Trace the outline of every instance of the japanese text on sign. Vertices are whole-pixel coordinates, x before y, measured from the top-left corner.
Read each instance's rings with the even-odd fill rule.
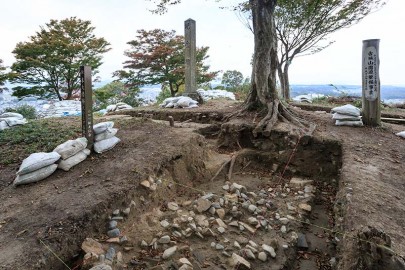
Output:
[[[377,99],[378,95],[378,84],[379,80],[378,75],[378,63],[377,52],[375,47],[367,47],[365,51],[364,60],[363,58],[364,64],[364,68],[363,72],[364,80],[364,84],[365,98],[370,101],[373,101]]]

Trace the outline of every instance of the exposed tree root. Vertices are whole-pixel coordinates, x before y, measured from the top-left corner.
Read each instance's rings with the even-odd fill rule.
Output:
[[[231,159],[223,163],[222,165],[216,173],[211,179],[210,182],[211,182],[219,175],[226,165],[230,163],[232,159],[231,157]]]
[[[232,175],[232,173],[236,159],[236,158],[238,154],[239,153],[234,153],[236,154],[233,154],[230,164],[230,165],[228,173],[228,181],[231,181]]]

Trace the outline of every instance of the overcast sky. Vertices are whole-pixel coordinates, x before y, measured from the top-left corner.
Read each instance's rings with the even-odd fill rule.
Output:
[[[0,57],[8,67],[13,63],[14,59],[12,52],[17,42],[25,41],[38,30],[40,25],[44,25],[52,19],[62,19],[73,16],[90,21],[96,27],[95,34],[111,43],[112,50],[104,55],[104,63],[100,68],[101,80],[110,80],[112,72],[122,68],[122,62],[126,60],[123,53],[129,47],[126,43],[135,38],[136,30],[161,28],[167,30],[175,30],[180,34],[184,34],[184,20],[191,18],[197,21],[197,46],[209,46],[209,63],[213,70],[238,70],[248,77],[251,71],[250,62],[253,50],[253,35],[246,29],[233,12],[218,8],[219,4],[212,0],[184,0],[182,4],[170,8],[167,14],[160,16],[151,14],[147,9],[153,7],[152,3],[142,0],[34,0],[15,0],[11,1],[2,1],[0,20]],[[405,0],[388,0],[387,5],[379,11],[370,15],[358,24],[348,29],[344,29],[330,37],[336,41],[332,46],[317,54],[295,59],[290,67],[290,80],[292,84],[361,84],[361,62],[362,40],[380,38],[380,76],[383,85],[405,85],[405,52],[405,36],[403,14],[405,7]]]

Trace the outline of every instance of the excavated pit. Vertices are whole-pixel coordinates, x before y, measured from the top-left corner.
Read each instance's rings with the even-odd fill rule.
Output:
[[[336,259],[336,247],[339,243],[340,234],[334,233],[335,219],[339,218],[334,211],[335,196],[338,188],[342,154],[341,145],[335,141],[323,138],[307,137],[300,138],[290,137],[283,127],[276,129],[269,138],[254,138],[251,134],[251,127],[242,128],[238,133],[228,132],[218,140],[220,125],[202,125],[191,123],[186,128],[193,128],[206,139],[195,140],[194,150],[184,151],[152,173],[146,186],[142,184],[136,192],[132,203],[137,205],[136,209],[122,221],[118,221],[121,234],[130,240],[120,244],[120,240],[106,237],[105,233],[95,232],[93,237],[98,239],[106,250],[111,247],[120,254],[112,261],[113,269],[179,269],[182,264],[177,261],[181,258],[187,258],[195,269],[244,269],[242,264],[231,266],[230,261],[234,253],[244,257],[250,264],[250,269],[332,269]],[[86,257],[85,261],[82,254],[75,257],[71,265],[77,269],[87,269],[99,259]],[[266,250],[266,262],[257,258],[263,250],[263,244],[272,247],[276,254],[275,258]],[[167,260],[162,259],[163,252],[171,246],[178,246],[175,254]],[[197,201],[203,197],[209,199],[211,207],[202,212]],[[159,243],[159,239],[165,236],[170,236],[170,243]],[[122,210],[130,204],[130,200],[115,207]],[[106,225],[110,218],[114,218],[114,214],[110,213],[106,217]],[[160,223],[165,220],[169,225],[165,227]],[[251,250],[255,258],[249,259]],[[218,227],[224,227],[224,232]],[[108,231],[107,226],[102,230]]]

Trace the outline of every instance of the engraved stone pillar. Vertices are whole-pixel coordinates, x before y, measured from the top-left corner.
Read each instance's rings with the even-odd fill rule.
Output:
[[[185,91],[184,95],[192,98],[199,101],[199,96],[197,92],[196,75],[196,21],[192,20],[193,19],[189,19],[185,21]]]

